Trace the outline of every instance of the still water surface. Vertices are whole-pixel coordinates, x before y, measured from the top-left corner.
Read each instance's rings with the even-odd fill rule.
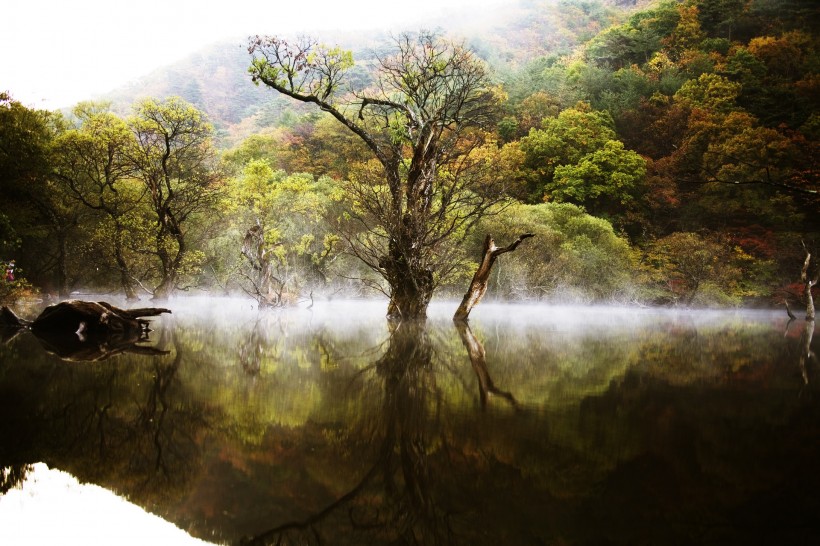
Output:
[[[806,351],[817,351],[814,323],[788,322],[784,312],[700,312],[481,304],[467,327],[457,327],[448,319],[456,304],[434,304],[427,324],[388,324],[383,302],[329,302],[311,308],[258,314],[246,301],[172,300],[173,314],[152,321],[151,354],[124,352],[94,361],[58,358],[27,331],[0,345],[0,465],[19,478],[28,464],[41,462],[114,492],[201,539],[230,544],[775,544],[820,543],[820,365]]]

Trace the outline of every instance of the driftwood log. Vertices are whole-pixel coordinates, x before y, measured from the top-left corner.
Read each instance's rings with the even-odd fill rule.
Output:
[[[62,358],[72,360],[99,360],[123,352],[131,352],[145,354],[164,354],[168,352],[136,344],[148,340],[149,321],[144,318],[172,312],[164,308],[121,309],[104,302],[91,302],[79,300],[69,300],[47,307],[33,322],[20,318],[7,307],[0,308],[0,326],[5,340],[9,340],[21,331],[29,330],[37,337],[47,350]]]

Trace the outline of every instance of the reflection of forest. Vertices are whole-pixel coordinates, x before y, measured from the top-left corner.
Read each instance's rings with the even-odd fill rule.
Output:
[[[813,493],[820,484],[812,468],[820,452],[820,410],[816,363],[797,365],[803,330],[794,326],[784,338],[782,325],[724,321],[709,323],[678,321],[627,331],[597,326],[582,330],[493,328],[481,323],[471,329],[447,323],[402,323],[388,332],[290,321],[283,315],[267,315],[244,324],[163,323],[159,345],[171,351],[166,357],[123,355],[104,363],[66,365],[43,353],[24,335],[0,349],[0,403],[5,416],[0,434],[17,442],[0,441],[0,467],[42,461],[121,493],[204,539],[261,544],[390,544],[590,543],[606,539],[619,543],[689,543],[790,542],[820,537],[815,517],[820,504]]]
[[[0,464],[21,469],[27,464],[42,461],[70,472],[85,481],[96,483],[130,496],[146,507],[161,506],[177,496],[199,464],[199,455],[195,440],[196,430],[207,424],[206,409],[187,397],[176,375],[184,358],[184,350],[173,341],[173,328],[165,328],[157,345],[160,349],[147,356],[133,356],[104,363],[67,363],[37,352],[31,345],[37,343],[32,336],[22,336],[20,350],[36,357],[8,365],[0,394],[3,416],[3,438],[15,438],[14,443],[2,442]]]

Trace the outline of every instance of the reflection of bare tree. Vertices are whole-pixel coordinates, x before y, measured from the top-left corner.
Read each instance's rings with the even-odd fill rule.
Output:
[[[379,421],[382,437],[378,447],[376,460],[354,487],[325,508],[302,520],[283,524],[245,540],[243,544],[259,545],[278,544],[323,544],[332,535],[334,544],[367,542],[444,544],[451,542],[450,514],[437,504],[432,488],[434,482],[428,459],[430,444],[427,432],[430,407],[437,395],[432,363],[433,350],[423,322],[404,321],[392,324],[392,332],[386,351],[376,364],[374,369],[384,383],[384,394]],[[347,539],[343,530],[352,534]]]
[[[805,320],[802,332],[800,336],[799,347],[798,365],[805,385],[808,385],[809,381],[808,368],[808,363],[812,361],[817,362],[817,356],[811,347],[815,326],[815,320]],[[786,331],[787,336],[789,328],[794,321],[792,318],[787,325]]]
[[[487,367],[484,348],[480,341],[477,339],[466,322],[456,320],[454,324],[469,355],[471,363],[478,379],[480,394],[480,399],[482,408],[486,408],[487,402],[490,395],[498,396],[507,400],[517,409],[518,405],[513,395],[509,392],[498,389],[491,378]]]

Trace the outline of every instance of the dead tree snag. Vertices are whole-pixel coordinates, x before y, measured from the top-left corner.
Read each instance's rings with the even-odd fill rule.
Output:
[[[812,293],[812,289],[817,283],[820,276],[820,271],[816,272],[814,279],[812,279],[809,272],[809,268],[812,256],[804,242],[803,247],[806,253],[806,257],[801,272],[801,282],[804,283],[804,287],[806,302],[806,321],[815,321],[815,311]]]
[[[496,246],[492,237],[487,235],[484,242],[482,260],[452,320],[460,321],[464,321],[468,320],[469,314],[474,306],[478,304],[487,290],[489,278],[492,268],[498,256],[504,253],[514,251],[523,240],[535,236],[531,233],[526,233],[519,236],[518,239],[508,246],[500,248]]]

